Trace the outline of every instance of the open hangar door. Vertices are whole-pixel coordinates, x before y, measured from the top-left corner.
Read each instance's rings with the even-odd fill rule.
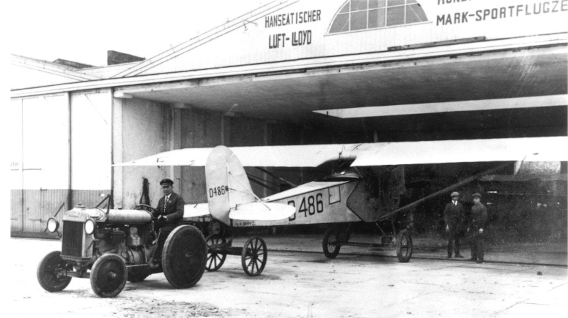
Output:
[[[478,139],[561,136],[567,135],[567,101],[566,56],[555,47],[473,55],[465,55],[397,62],[339,66],[217,78],[210,81],[190,80],[153,87],[120,88],[121,93],[140,98],[185,106],[182,127],[186,123],[196,128],[183,128],[180,148],[195,147],[209,147],[221,144],[232,146],[363,143],[367,142]],[[529,210],[536,206],[530,217],[535,228],[547,228],[555,222],[566,219],[566,163],[557,163],[553,181],[538,175],[533,183],[514,179],[514,162],[498,174],[508,176],[514,181],[502,181],[500,187],[525,184],[526,191],[518,193],[518,197],[544,196],[557,203],[550,217],[540,217],[542,202],[521,206]],[[406,168],[407,201],[426,195],[453,184],[457,181],[487,170],[487,164],[448,164]],[[416,218],[419,231],[439,232],[441,211],[448,198],[441,196],[415,208],[422,212]],[[268,169],[274,173],[297,184],[325,176],[332,166],[316,169]],[[496,185],[480,179],[459,190],[470,195],[475,191],[502,191],[508,202],[518,200],[509,194],[512,190],[490,190]],[[259,196],[271,194],[289,186],[263,173],[257,173],[258,177],[270,181],[270,187],[254,187]],[[198,192],[199,184],[193,181],[200,168],[183,168],[183,184],[192,184]],[[509,219],[519,212],[505,208],[497,210],[489,205],[490,213],[498,213],[498,219]],[[563,232],[533,231],[543,234],[537,239],[566,238],[565,225]],[[190,198],[196,202],[205,202],[205,193]],[[199,134],[215,135],[212,139]],[[470,200],[466,194],[462,200]],[[519,223],[511,222],[509,227]]]

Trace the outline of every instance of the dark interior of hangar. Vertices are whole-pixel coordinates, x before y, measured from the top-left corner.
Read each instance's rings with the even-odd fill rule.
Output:
[[[473,111],[399,116],[378,117],[355,119],[341,119],[328,117],[325,123],[314,125],[310,128],[323,130],[328,134],[333,133],[336,142],[343,143],[348,143],[382,141],[415,141],[436,140],[504,138],[527,137],[566,136],[568,115],[566,106],[556,106],[558,107],[529,108],[510,110]]]

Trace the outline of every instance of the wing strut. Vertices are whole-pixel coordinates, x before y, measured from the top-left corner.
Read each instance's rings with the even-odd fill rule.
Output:
[[[385,219],[401,211],[414,207],[423,202],[427,200],[447,192],[478,179],[484,175],[490,174],[514,163],[510,162],[508,162],[487,170],[465,179],[455,184],[438,191],[418,200],[406,205],[391,212],[383,216],[381,219]]]
[[[299,186],[283,178],[279,177],[265,169],[258,167],[256,167],[256,169],[273,177],[274,178],[279,180],[291,186],[292,187],[296,187]]]

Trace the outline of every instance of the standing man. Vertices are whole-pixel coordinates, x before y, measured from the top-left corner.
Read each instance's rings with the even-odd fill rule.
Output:
[[[153,259],[150,265],[151,269],[159,268],[161,264],[162,250],[165,242],[169,234],[180,224],[183,217],[185,203],[182,197],[173,192],[173,181],[169,179],[164,179],[159,182],[164,195],[159,201],[156,209],[158,214],[154,215],[158,220],[156,225],[156,229],[158,232],[158,244],[154,254]]]
[[[452,242],[454,247],[455,257],[458,258],[463,258],[459,251],[460,247],[460,243],[459,241],[465,215],[464,209],[462,205],[458,202],[459,194],[458,192],[452,192],[451,194],[452,202],[447,204],[444,210],[444,218],[446,225],[446,231],[448,235],[447,258],[452,258]]]
[[[472,231],[472,238],[470,239],[471,255],[471,261],[475,261],[478,263],[482,263],[484,258],[484,231],[487,220],[487,210],[485,206],[480,202],[481,195],[478,193],[474,193],[473,198],[474,204],[471,210],[471,218],[470,227],[471,228],[467,229]]]

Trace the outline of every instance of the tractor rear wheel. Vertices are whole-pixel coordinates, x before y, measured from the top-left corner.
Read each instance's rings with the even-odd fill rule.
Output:
[[[188,225],[176,227],[169,235],[164,245],[162,256],[162,267],[165,275],[169,283],[176,288],[188,288],[194,286],[201,278],[204,272],[207,258],[207,245],[202,233],[196,227]]]

